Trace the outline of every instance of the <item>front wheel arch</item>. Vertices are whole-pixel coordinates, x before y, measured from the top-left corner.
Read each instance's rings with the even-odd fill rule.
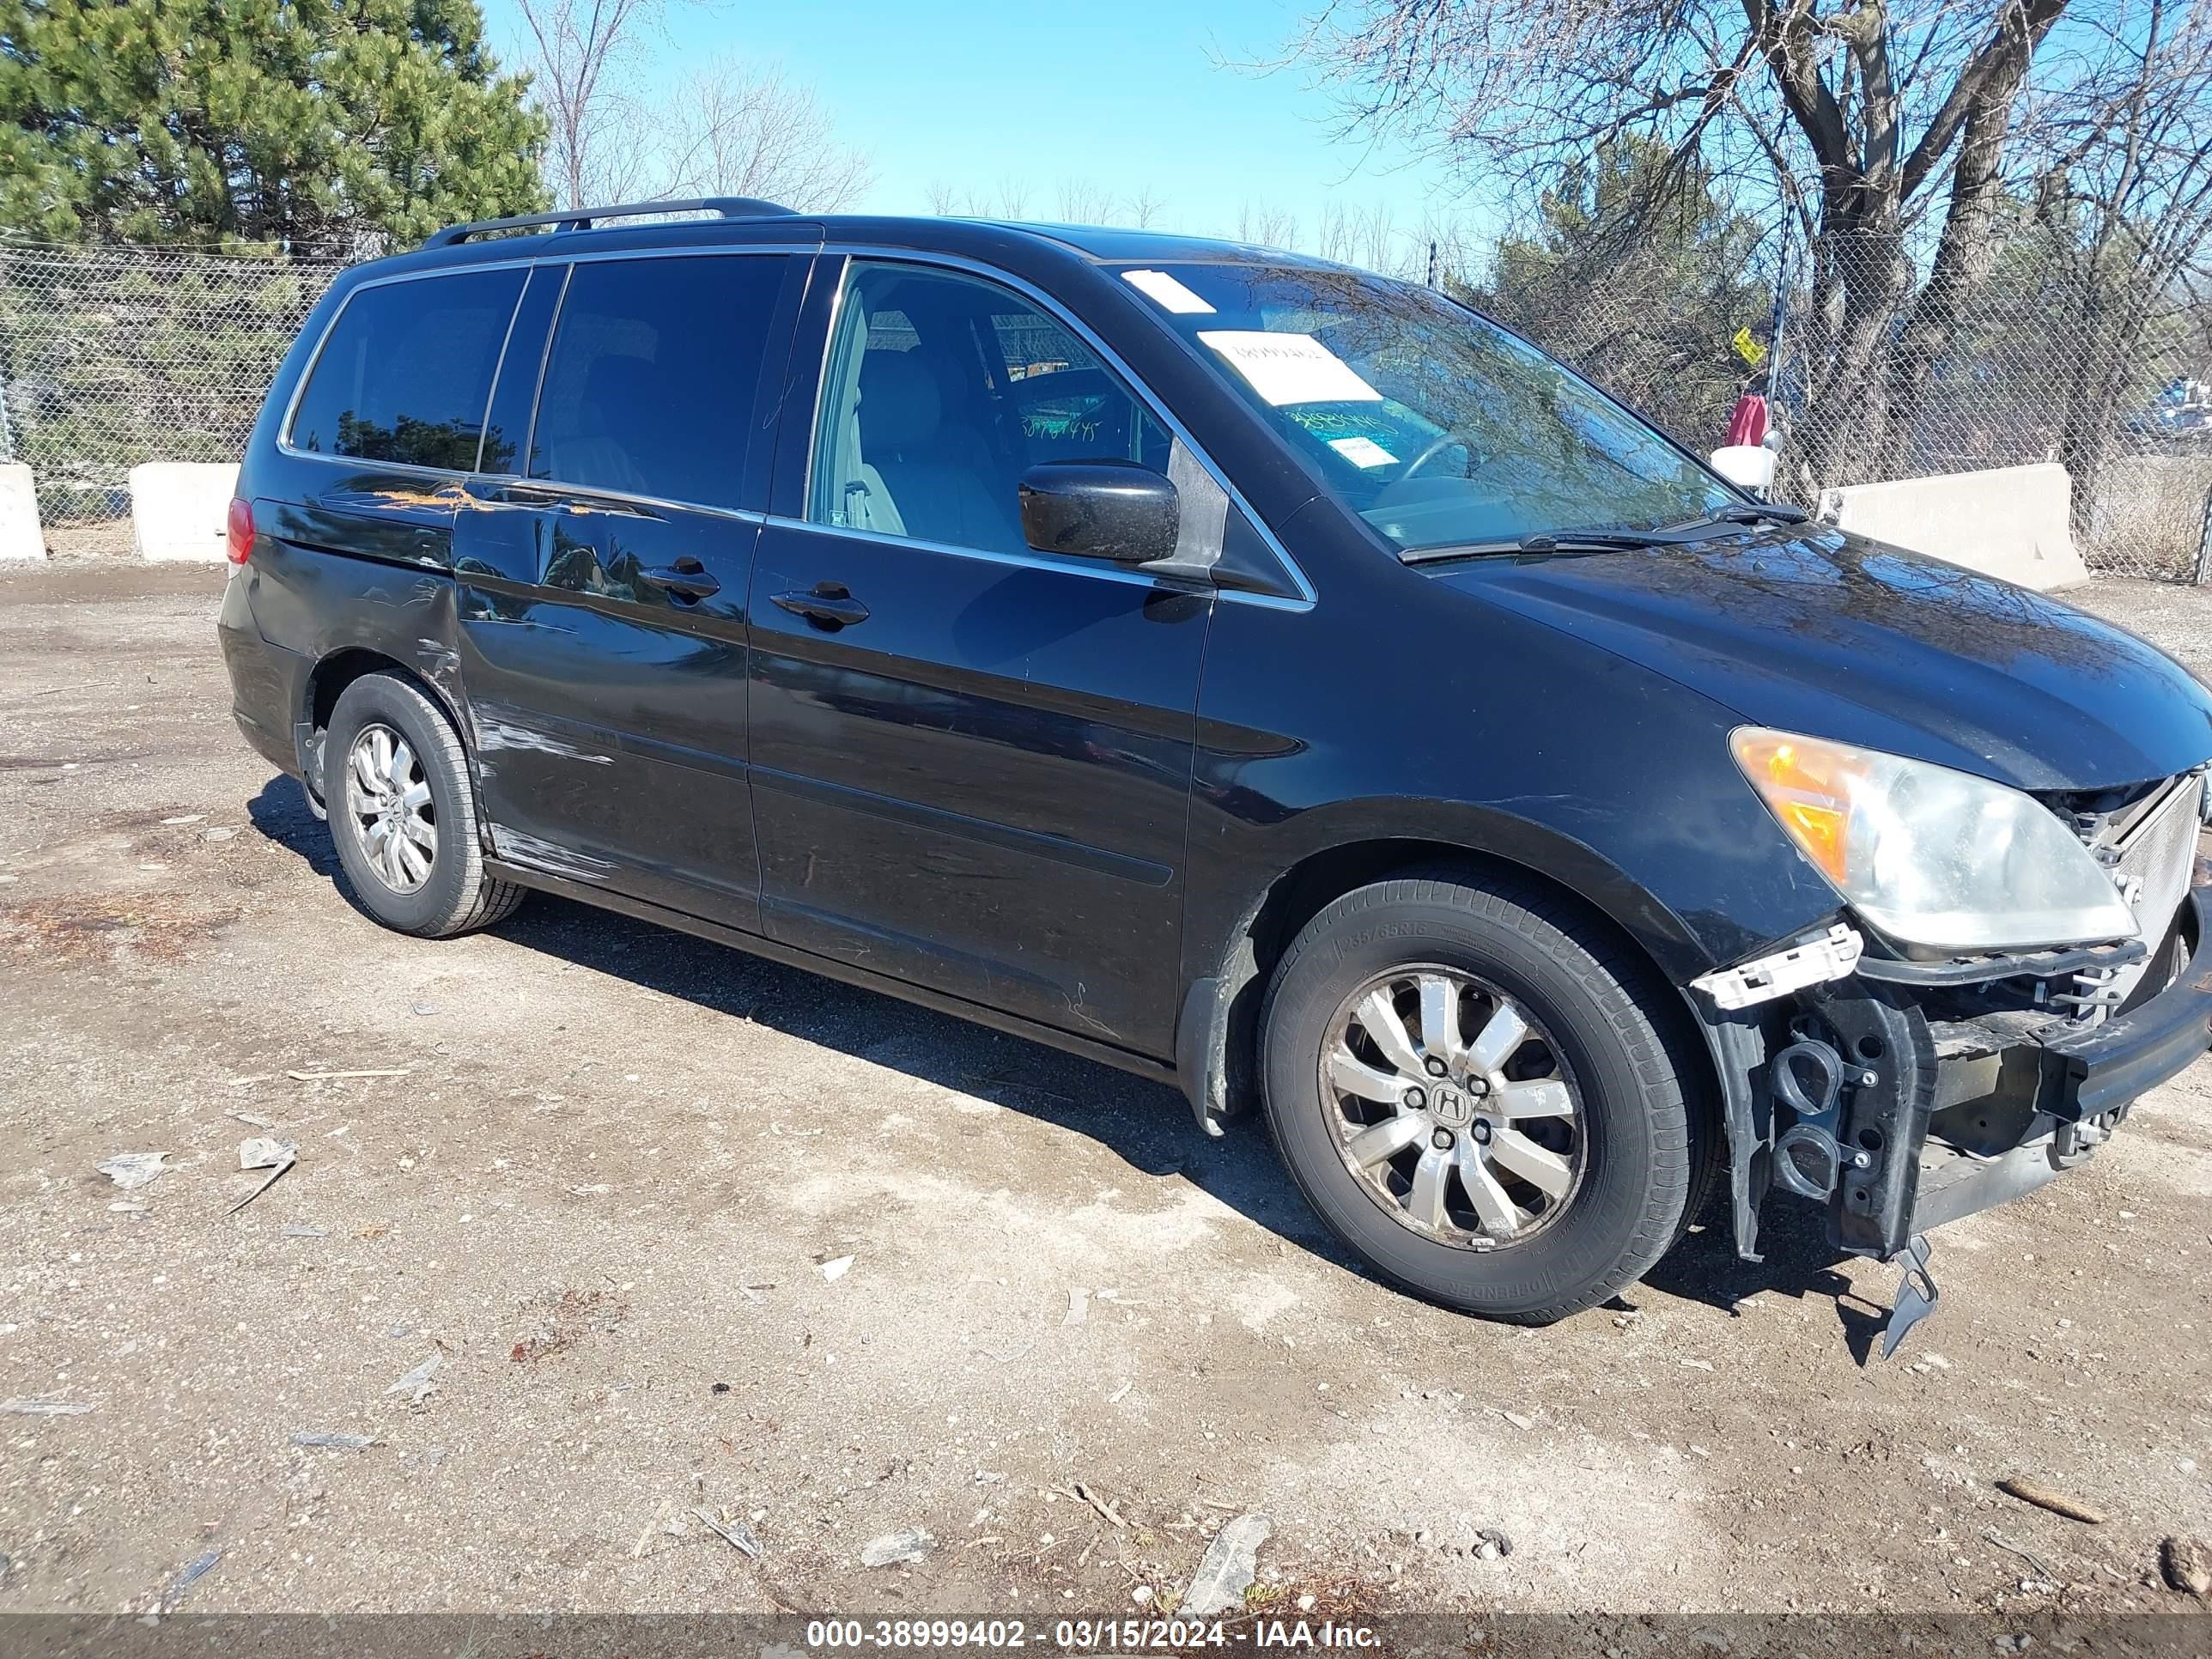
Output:
[[[1452,871],[1477,884],[1500,878],[1529,885],[1576,914],[1585,927],[1634,952],[1655,978],[1674,990],[1664,1014],[1695,1067],[1689,1073],[1714,1101],[1720,1098],[1721,1081],[1710,1042],[1682,985],[1688,975],[1711,968],[1683,932],[1671,962],[1653,951],[1649,933],[1630,928],[1607,908],[1553,873],[1462,842],[1423,837],[1368,837],[1343,841],[1310,854],[1282,872],[1258,895],[1189,986],[1176,1048],[1182,1082],[1202,1128],[1218,1135],[1219,1120],[1242,1115],[1256,1105],[1260,1002],[1281,956],[1303,927],[1331,902],[1361,886],[1409,873]]]

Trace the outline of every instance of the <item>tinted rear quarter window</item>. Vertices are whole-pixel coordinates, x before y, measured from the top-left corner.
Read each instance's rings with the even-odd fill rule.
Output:
[[[319,353],[293,417],[289,442],[301,451],[461,471],[475,471],[492,381],[526,272],[504,270],[412,279],[360,288],[349,298]]]
[[[530,475],[584,488],[717,507],[738,507],[746,431],[786,263],[781,254],[678,257],[580,263],[570,278],[550,351],[535,428]]]

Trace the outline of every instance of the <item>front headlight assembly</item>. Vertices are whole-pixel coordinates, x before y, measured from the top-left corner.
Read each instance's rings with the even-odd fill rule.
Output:
[[[2134,938],[2137,922],[2110,876],[2059,817],[2020,791],[1944,767],[1788,732],[1745,726],[1729,735],[1735,760],[1790,839],[1875,930],[1898,941],[1947,953],[1967,954]]]

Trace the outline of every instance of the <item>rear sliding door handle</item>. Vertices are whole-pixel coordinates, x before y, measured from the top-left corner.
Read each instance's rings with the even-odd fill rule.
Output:
[[[639,572],[641,580],[680,599],[696,601],[717,593],[721,584],[696,559],[684,556],[671,566],[647,568]]]
[[[802,617],[823,629],[833,630],[865,621],[872,614],[863,603],[852,598],[842,584],[823,581],[811,592],[793,592],[775,595],[772,603],[788,612]]]

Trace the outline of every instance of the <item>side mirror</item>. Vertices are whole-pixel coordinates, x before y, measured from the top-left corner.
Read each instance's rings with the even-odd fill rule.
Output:
[[[1180,507],[1176,487],[1164,476],[1129,462],[1091,461],[1043,464],[1030,469],[1019,481],[1019,509],[1024,537],[1030,547],[1042,552],[1102,559],[1124,564],[1142,564],[1171,556],[1177,544]]]

